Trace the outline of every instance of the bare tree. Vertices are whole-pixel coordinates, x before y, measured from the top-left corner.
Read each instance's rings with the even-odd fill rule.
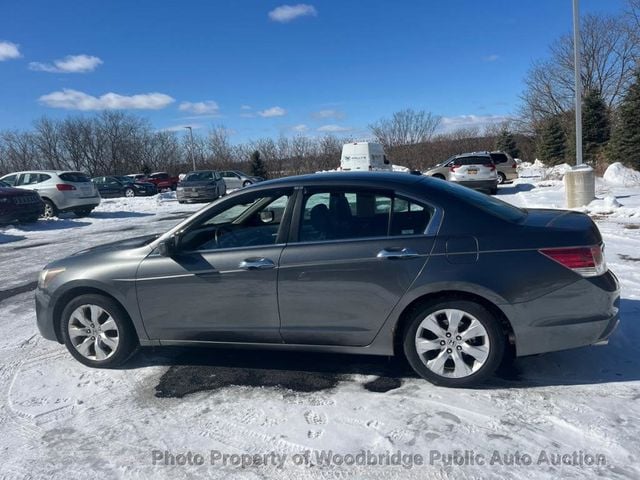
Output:
[[[381,119],[368,126],[374,136],[387,148],[402,145],[408,145],[426,142],[430,140],[441,121],[441,117],[425,111],[424,110],[416,111],[412,109],[406,109],[394,113],[391,118]]]
[[[584,91],[595,90],[600,91],[609,109],[618,103],[633,76],[638,46],[631,36],[627,23],[622,17],[585,15],[581,22],[581,46],[582,54],[581,75]],[[551,45],[549,59],[535,62],[525,79],[526,88],[522,96],[524,103],[521,114],[532,126],[548,116],[561,115],[572,110],[574,95],[574,73],[573,40],[572,35],[564,35]]]

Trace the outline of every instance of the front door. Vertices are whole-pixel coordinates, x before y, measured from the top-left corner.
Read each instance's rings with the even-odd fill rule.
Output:
[[[283,223],[292,191],[279,189],[245,194],[214,206],[178,235],[177,252],[169,258],[153,253],[141,263],[136,280],[139,303],[146,330],[151,339],[190,341],[253,342],[265,343],[280,342],[277,291],[278,264],[283,248],[287,221]]]

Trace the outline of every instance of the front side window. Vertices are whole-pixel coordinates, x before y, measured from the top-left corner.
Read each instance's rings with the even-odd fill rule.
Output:
[[[366,191],[327,191],[307,193],[304,198],[303,217],[300,223],[299,240],[303,242],[313,241],[368,238],[403,235],[415,235],[424,233],[432,215],[433,209],[390,193]]]
[[[222,210],[214,208],[210,215],[205,215],[192,225],[180,237],[180,249],[184,251],[195,251],[274,245],[277,239],[286,208],[292,195],[291,191],[278,190],[274,192],[258,192],[253,195],[246,195],[236,199],[232,204],[226,203]]]

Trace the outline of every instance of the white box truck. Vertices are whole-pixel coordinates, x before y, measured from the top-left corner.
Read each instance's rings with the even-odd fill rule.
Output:
[[[369,142],[354,142],[343,145],[340,166],[341,171],[392,171],[393,168],[390,162],[386,157],[382,144]]]

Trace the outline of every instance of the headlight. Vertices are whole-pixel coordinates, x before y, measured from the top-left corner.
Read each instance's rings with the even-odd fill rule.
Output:
[[[45,289],[52,280],[58,275],[66,270],[65,268],[56,268],[52,269],[45,269],[41,271],[38,280],[38,288]]]

